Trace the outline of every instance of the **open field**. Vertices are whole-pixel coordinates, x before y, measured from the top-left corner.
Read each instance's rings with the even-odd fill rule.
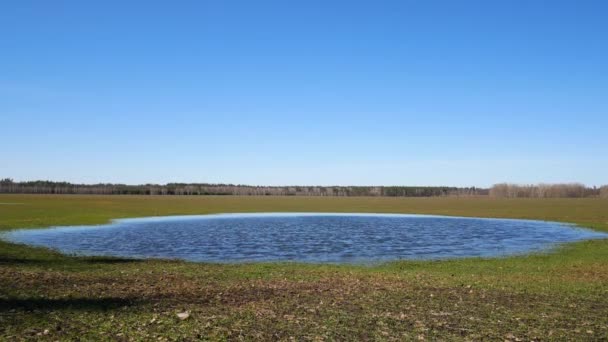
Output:
[[[435,262],[395,262],[372,267],[347,265],[259,264],[218,265],[167,261],[143,261],[123,259],[68,257],[46,250],[0,242],[0,340],[43,339],[187,340],[201,338],[216,339],[396,340],[445,339],[480,340],[608,340],[608,239],[567,245],[554,253],[496,259],[469,259]],[[431,198],[241,197],[226,196],[214,197],[0,195],[0,229],[103,223],[113,218],[161,215],[238,212],[301,211],[330,212],[384,212],[537,219],[570,222],[608,232],[608,199],[541,199]],[[190,317],[181,321],[175,313],[187,311]]]

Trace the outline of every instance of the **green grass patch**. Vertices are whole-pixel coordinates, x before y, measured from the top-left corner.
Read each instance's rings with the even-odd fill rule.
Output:
[[[212,264],[173,261],[70,257],[44,249],[0,242],[0,340],[46,339],[51,340],[95,339],[122,340],[246,339],[253,340],[299,339],[304,340],[417,340],[421,339],[480,340],[606,340],[608,336],[608,240],[595,240],[565,245],[554,252],[504,258],[486,259],[477,258],[419,262],[403,261],[371,266],[345,265],[316,265],[292,263]],[[217,197],[0,195],[0,230],[65,225],[101,224],[115,218],[167,215],[239,212],[352,212],[404,213],[533,219],[568,222],[608,232],[608,199],[577,199],[405,198],[261,197]],[[189,317],[181,321],[176,314],[188,311]]]

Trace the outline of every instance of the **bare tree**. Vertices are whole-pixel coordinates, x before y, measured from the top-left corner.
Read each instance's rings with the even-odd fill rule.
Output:
[[[496,184],[490,189],[489,193],[491,197],[514,198],[556,198],[560,197],[571,198],[578,198],[592,196],[597,196],[597,189],[587,188],[583,184],[577,183],[548,184],[526,185],[501,183],[500,184]]]
[[[608,198],[608,185],[605,185],[600,188],[599,193],[600,197],[604,198]]]

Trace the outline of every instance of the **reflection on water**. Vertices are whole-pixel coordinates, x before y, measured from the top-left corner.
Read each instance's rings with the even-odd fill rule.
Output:
[[[195,216],[160,217],[119,220],[107,225],[11,231],[1,237],[11,241],[56,249],[66,253],[128,257],[178,258],[193,261],[224,262],[257,261],[283,261],[349,263],[360,263],[403,259],[434,259],[481,256],[485,257],[509,255],[547,249],[558,243],[589,239],[604,238],[608,235],[560,223],[524,220],[489,219],[393,214],[368,214],[265,213],[261,214],[226,214]]]

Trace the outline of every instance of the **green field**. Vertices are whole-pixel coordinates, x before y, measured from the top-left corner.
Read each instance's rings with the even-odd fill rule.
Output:
[[[53,340],[189,340],[194,339],[229,340],[423,340],[608,340],[608,239],[566,245],[553,253],[495,259],[472,259],[426,262],[397,262],[374,266],[292,264],[288,263],[227,265],[103,258],[86,258],[65,256],[46,250],[0,242],[0,340],[44,339]],[[384,212],[537,219],[570,222],[608,232],[608,199],[384,198],[276,197],[208,197],[0,195],[0,229],[103,223],[113,218],[161,215],[237,212],[300,211],[329,212]],[[189,312],[189,318],[180,321],[176,313]]]

